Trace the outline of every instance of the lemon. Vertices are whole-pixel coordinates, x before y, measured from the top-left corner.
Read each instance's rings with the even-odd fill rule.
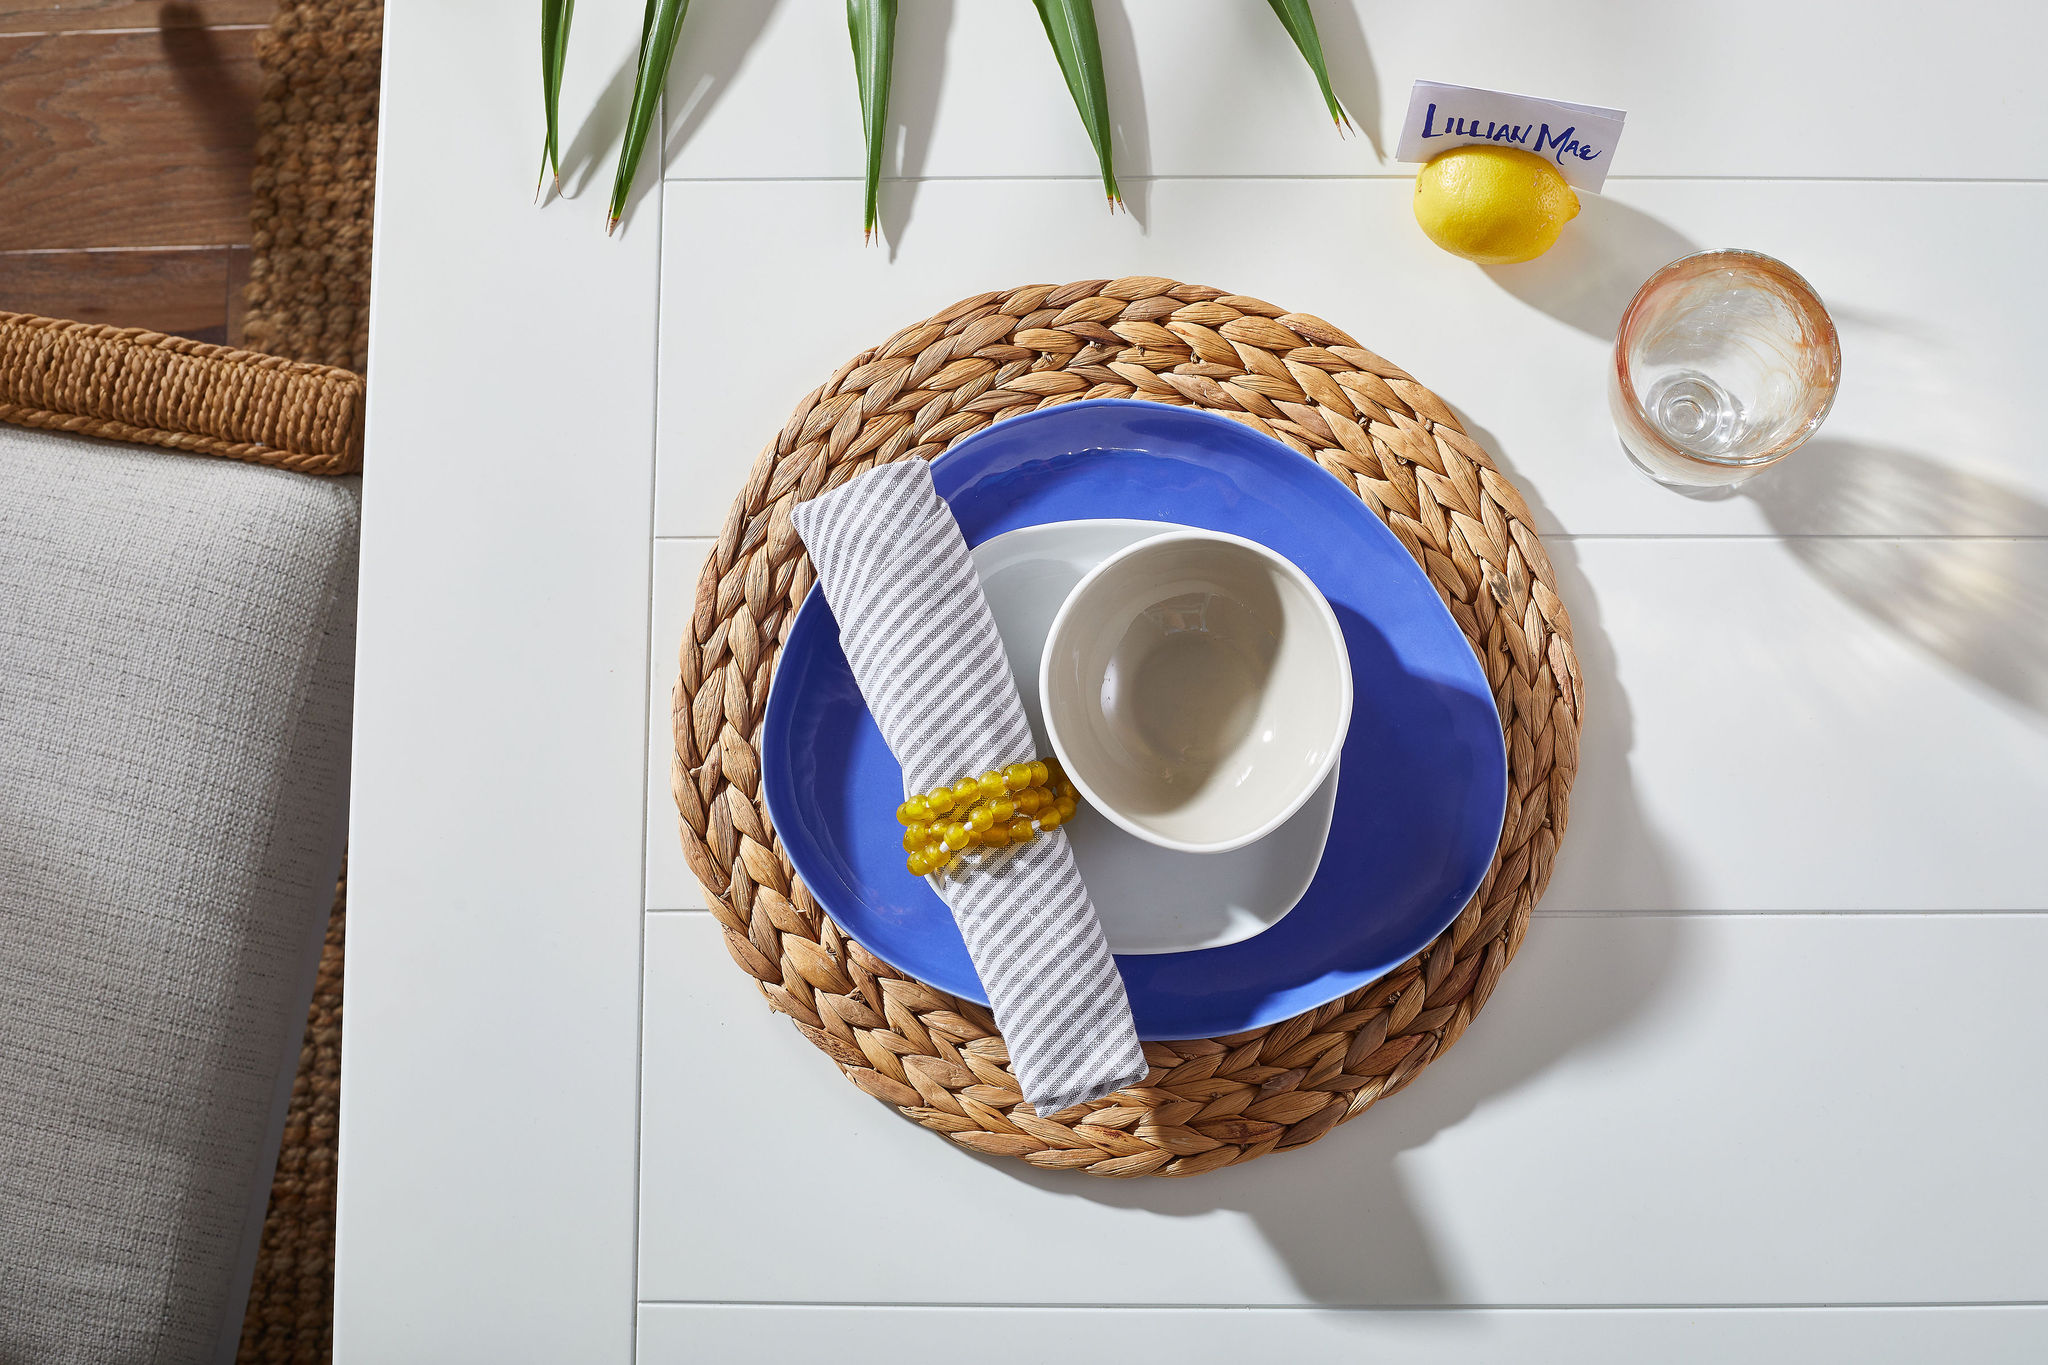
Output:
[[[1486,266],[1529,261],[1549,250],[1567,222],[1580,212],[1577,196],[1555,167],[1532,153],[1514,148],[1475,145],[1451,149],[1430,160],[1416,178],[1414,213],[1425,234],[1442,249]]]

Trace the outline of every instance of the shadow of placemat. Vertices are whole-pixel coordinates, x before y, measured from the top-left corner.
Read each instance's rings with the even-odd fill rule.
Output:
[[[366,367],[372,216],[383,17],[382,0],[281,0],[271,28],[257,49],[263,78],[252,184],[252,250],[245,333],[248,349],[363,371]],[[336,1159],[346,902],[346,876],[337,889],[291,1099],[237,1359],[239,1365],[309,1365],[332,1360]]]

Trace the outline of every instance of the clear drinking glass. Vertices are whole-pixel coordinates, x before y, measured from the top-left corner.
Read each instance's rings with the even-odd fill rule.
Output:
[[[1660,482],[1686,488],[1736,484],[1772,465],[1808,439],[1828,414],[1839,382],[1840,354],[1836,330],[1824,306],[1804,279],[1779,260],[1747,250],[1714,250],[1683,257],[1662,268],[1644,283],[1621,318],[1609,380],[1611,411],[1625,450],[1640,469]]]

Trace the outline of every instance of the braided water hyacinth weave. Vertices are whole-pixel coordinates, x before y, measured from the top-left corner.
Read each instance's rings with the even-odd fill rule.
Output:
[[[241,460],[311,474],[349,474],[362,467],[364,390],[360,376],[331,368],[150,332],[0,312],[0,421]]]
[[[1462,1036],[1518,948],[1566,825],[1582,712],[1581,679],[1552,568],[1521,497],[1436,395],[1323,320],[1213,288],[1141,276],[977,294],[855,356],[802,401],[756,462],[704,570],[680,648],[671,775],[683,846],[736,962],[857,1087],[972,1150],[1104,1176],[1191,1175],[1305,1145],[1404,1087]],[[1131,397],[1218,411],[1281,440],[1355,489],[1424,567],[1482,662],[1505,728],[1509,790],[1500,848],[1482,886],[1451,926],[1411,961],[1354,994],[1271,1027],[1205,1040],[1146,1043],[1147,1077],[1106,1100],[1045,1116],[1023,1103],[989,1012],[899,973],[864,950],[824,914],[782,856],[761,797],[757,737],[778,648],[814,576],[789,519],[793,506],[881,462],[930,458],[987,424],[1064,401]]]

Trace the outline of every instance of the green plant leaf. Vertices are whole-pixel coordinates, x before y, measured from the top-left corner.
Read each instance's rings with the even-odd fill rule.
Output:
[[[646,0],[635,84],[607,217],[607,236],[615,229],[623,215],[625,206],[657,109],[689,0]]]
[[[546,127],[542,162],[542,180],[552,170],[558,191],[560,179],[559,154],[559,97],[575,0],[541,0],[541,56],[545,123]]]
[[[1096,151],[1106,194],[1113,207],[1122,204],[1112,165],[1111,138],[1103,67],[1092,0],[1033,0],[1079,113]]]
[[[1312,70],[1333,121],[1342,130],[1349,130],[1352,126],[1348,115],[1332,90],[1327,71],[1322,47],[1309,0],[1269,0],[1270,5]]]
[[[847,21],[853,52],[866,141],[864,232],[870,242],[877,232],[878,185],[885,139],[891,85],[897,0],[846,0]]]

